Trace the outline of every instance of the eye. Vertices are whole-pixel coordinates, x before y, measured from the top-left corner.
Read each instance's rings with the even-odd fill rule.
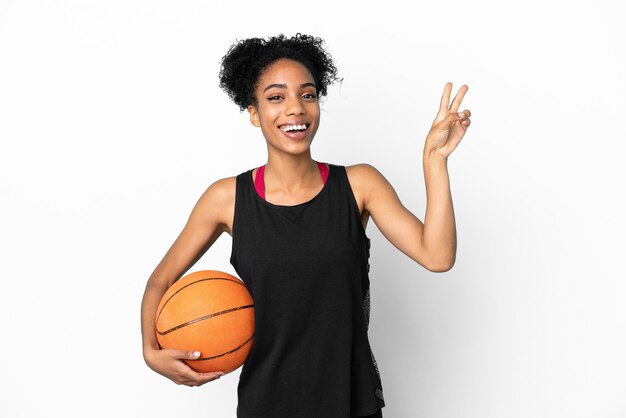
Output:
[[[303,95],[303,98],[308,99],[316,99],[317,97],[318,96],[314,93],[307,93]]]
[[[282,97],[278,95],[275,95],[268,97],[268,100],[273,101],[280,100],[281,98]]]

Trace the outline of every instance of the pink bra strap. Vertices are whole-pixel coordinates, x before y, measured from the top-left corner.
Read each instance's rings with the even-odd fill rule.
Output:
[[[254,185],[256,190],[260,197],[262,197],[265,201],[265,192],[264,177],[264,173],[265,165],[258,167],[255,179]],[[323,183],[325,184],[327,180],[329,174],[329,170],[328,166],[324,163],[316,162],[317,164],[323,179]]]
[[[329,172],[329,167],[324,163],[317,162],[318,168],[319,168],[323,179],[323,183],[325,184],[327,180]]]
[[[264,174],[265,165],[262,166],[258,168],[255,180],[255,188],[260,197],[264,199],[265,200]]]

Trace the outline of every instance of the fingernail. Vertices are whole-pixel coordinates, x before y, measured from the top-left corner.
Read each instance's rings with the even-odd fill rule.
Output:
[[[199,357],[201,353],[199,351],[195,351],[193,354],[194,357]]]
[[[458,116],[462,118],[463,120],[466,116],[467,115],[463,112],[458,112],[458,114],[457,112]]]

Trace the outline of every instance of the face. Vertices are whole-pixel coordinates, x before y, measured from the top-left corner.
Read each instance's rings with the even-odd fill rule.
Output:
[[[255,92],[257,104],[248,107],[251,123],[255,126],[261,128],[269,147],[275,150],[291,154],[297,154],[308,151],[319,125],[320,117],[319,103],[313,77],[305,66],[296,61],[285,59],[280,59],[273,63],[261,74]]]

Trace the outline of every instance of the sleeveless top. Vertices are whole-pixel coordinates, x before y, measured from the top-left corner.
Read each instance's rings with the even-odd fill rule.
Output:
[[[344,166],[329,164],[328,178],[321,191],[309,201],[292,206],[276,205],[266,201],[255,190],[251,169],[238,175],[236,179],[236,194],[230,262],[246,285],[254,301],[255,317],[255,336],[250,354],[242,368],[238,385],[237,418],[346,418],[367,416],[385,406],[379,372],[368,340],[369,310],[369,257],[370,241],[364,230],[355,197],[350,186]]]

